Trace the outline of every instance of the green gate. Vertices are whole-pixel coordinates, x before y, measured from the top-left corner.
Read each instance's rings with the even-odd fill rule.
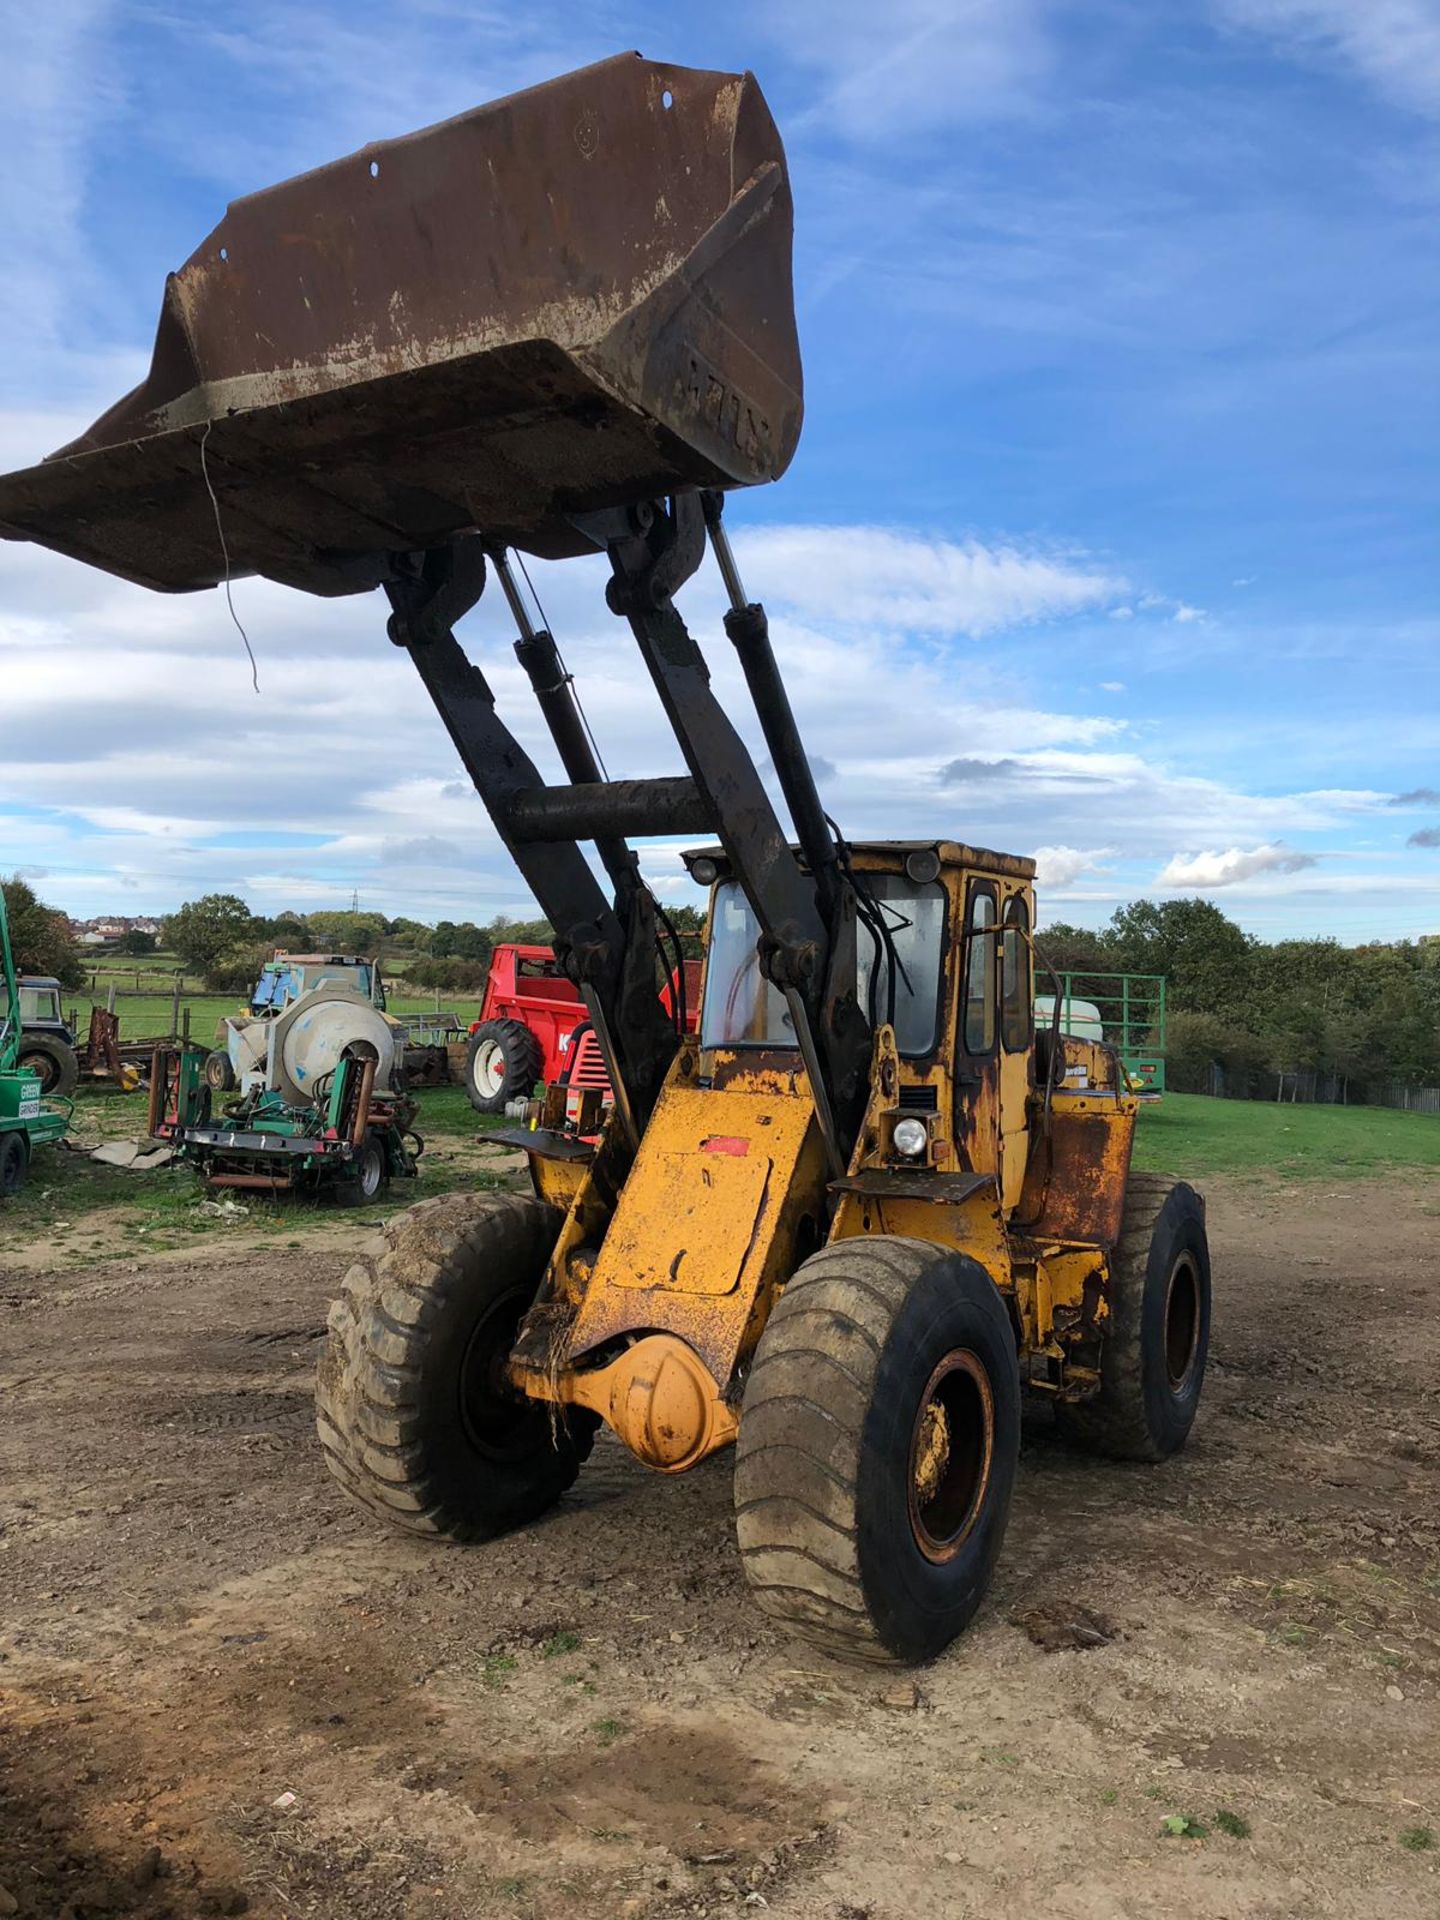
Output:
[[[1165,976],[1092,972],[1060,972],[1061,1030],[1083,1038],[1102,1040],[1116,1047],[1135,1092],[1159,1096],[1165,1089],[1166,987]],[[1054,1017],[1055,997],[1052,992],[1036,996],[1036,1026],[1045,1027]]]

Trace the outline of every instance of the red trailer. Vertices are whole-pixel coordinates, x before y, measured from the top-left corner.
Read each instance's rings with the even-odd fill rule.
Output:
[[[578,1085],[609,1087],[604,1064],[577,987],[559,972],[551,947],[503,945],[494,948],[480,1017],[470,1028],[465,1080],[471,1104],[482,1113],[502,1113],[510,1100],[528,1097],[539,1081],[549,1084],[566,1078]],[[700,962],[685,962],[685,1006],[687,1027],[693,1032],[698,1025]],[[666,1008],[673,1007],[674,979],[660,993]],[[576,1029],[587,1028],[576,1042]]]

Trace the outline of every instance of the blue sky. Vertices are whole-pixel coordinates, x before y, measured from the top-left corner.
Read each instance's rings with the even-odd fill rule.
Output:
[[[624,47],[694,65],[754,69],[786,137],[797,200],[797,302],[808,385],[806,433],[786,479],[731,504],[748,589],[766,600],[827,799],[850,833],[940,833],[1040,855],[1048,916],[1096,922],[1134,896],[1204,891],[1253,931],[1390,938],[1440,927],[1440,581],[1437,550],[1440,0],[901,0],[669,8],[354,3],[193,8],[6,0],[0,96],[11,160],[0,183],[0,463],[19,466],[56,446],[144,372],[165,272],[187,257],[232,196]],[[371,600],[322,604],[249,580],[235,594],[260,659],[260,700],[220,595],[162,600],[23,546],[0,544],[1,866],[43,874],[42,892],[74,912],[162,910],[213,886],[240,891],[260,910],[349,900],[432,918],[524,910],[525,898]],[[671,771],[634,658],[600,604],[597,568],[578,562],[536,576],[615,772]],[[481,606],[466,633],[478,656],[509,660],[497,609]],[[687,596],[697,631],[718,635],[719,598],[708,581]],[[495,677],[529,738],[528,698],[504,664]],[[649,869],[667,889],[683,885],[672,853],[653,850]]]

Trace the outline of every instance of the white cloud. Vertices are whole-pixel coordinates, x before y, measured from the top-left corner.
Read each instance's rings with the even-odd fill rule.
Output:
[[[1188,624],[1203,620],[1205,616],[1203,609],[1185,603],[1181,603],[1176,606],[1172,618],[1178,624]]]
[[[1292,874],[1314,866],[1317,859],[1277,842],[1247,850],[1236,847],[1223,851],[1208,851],[1189,856],[1175,855],[1156,877],[1156,886],[1174,888],[1218,889],[1265,874]]]
[[[1111,850],[1104,848],[1087,851],[1065,846],[1041,846],[1034,849],[1033,856],[1037,864],[1037,883],[1040,887],[1056,889],[1066,887],[1083,873],[1104,871],[1102,863]]]
[[[1100,682],[1102,691],[1118,694],[1126,691],[1126,683],[1115,680]]]
[[[972,540],[957,542],[872,526],[754,528],[745,535],[744,550],[763,571],[767,605],[785,607],[808,620],[937,636],[989,634],[1001,629],[1101,609],[1127,590],[1125,579],[1083,558]]]
[[[836,130],[857,141],[873,142],[944,126],[997,119],[1026,109],[1051,70],[1052,50],[1045,30],[1048,0],[893,0],[882,8],[867,0],[795,0],[777,7],[768,3],[754,8],[753,30],[774,40],[797,65],[817,73],[823,94],[797,121],[809,129]]]
[[[1426,114],[1440,113],[1440,9],[1433,0],[1219,0],[1220,12],[1229,23],[1262,32],[1299,57],[1339,60],[1355,68],[1379,91],[1395,102]]]
[[[12,855],[47,864],[58,904],[97,911],[117,886],[142,893],[157,910],[214,887],[297,907],[350,892],[393,910],[470,917],[524,909],[525,893],[406,658],[387,643],[380,595],[327,602],[249,579],[236,583],[236,601],[259,658],[261,697],[251,694],[248,665],[219,593],[159,597],[25,545],[0,546],[0,667],[11,746],[0,774],[0,809]],[[1106,575],[1077,562],[976,541],[962,546],[871,527],[731,529],[745,580],[771,608],[775,644],[829,803],[852,834],[957,831],[957,798],[936,788],[934,764],[915,754],[917,719],[949,759],[970,740],[998,759],[1019,751],[1084,752],[1113,741],[1125,728],[1115,717],[1042,704],[971,652],[957,672],[954,639],[1081,612],[1106,590]],[[614,776],[677,771],[680,759],[624,628],[604,609],[605,562],[598,558],[530,569]],[[512,630],[498,595],[488,593],[461,636],[494,688],[503,714],[550,778],[559,771],[529,688],[511,653]],[[720,696],[761,763],[766,757],[731,646],[720,636],[723,590],[710,567],[682,595],[686,616],[705,647]]]
[[[228,890],[272,907],[326,904],[358,890],[366,904],[432,918],[527,912],[527,896],[405,658],[384,641],[381,597],[322,602],[254,579],[237,583],[237,602],[260,659],[262,698],[251,695],[248,666],[219,594],[158,597],[24,545],[0,546],[0,669],[11,748],[0,774],[0,817],[11,860],[48,867],[47,891],[71,911],[102,911],[120,892],[160,911],[205,890]],[[1044,856],[1044,881],[1073,901],[1113,902],[1142,893],[1175,847],[1249,848],[1392,813],[1389,794],[1365,789],[1252,793],[1242,784],[1198,776],[1136,750],[1147,720],[1067,706],[1044,663],[1065,653],[1066,622],[1094,619],[1123,581],[1083,556],[993,540],[944,541],[885,527],[747,526],[738,507],[732,533],[746,587],[771,608],[774,638],[809,751],[824,770],[824,799],[851,837],[945,836]],[[604,563],[599,558],[531,568],[613,775],[676,772],[680,760],[623,626],[603,609]],[[499,597],[487,593],[462,636],[494,687],[502,711],[547,776],[559,771],[527,685],[511,653],[512,632]],[[709,567],[681,595],[685,614],[706,652],[720,697],[761,763],[766,757],[731,647],[721,638],[722,590]],[[644,865],[672,894],[689,886],[665,845],[649,844]],[[1147,644],[1162,644],[1176,602],[1149,594]],[[975,643],[1034,626],[1043,637],[1026,651]]]

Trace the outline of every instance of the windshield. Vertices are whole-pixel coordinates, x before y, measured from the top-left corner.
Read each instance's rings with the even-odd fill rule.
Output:
[[[56,989],[21,985],[19,991],[21,1024],[38,1024],[44,1022],[58,1023],[60,1019],[59,995]]]
[[[737,882],[727,881],[716,889],[711,918],[701,1033],[702,1047],[761,1045],[788,1047],[795,1045],[793,1026],[783,995],[760,974],[758,955],[759,929]],[[898,964],[894,1020],[900,1053],[923,1056],[934,1048],[945,934],[945,890],[938,882],[918,886],[903,875],[871,874],[862,880],[886,919]],[[877,940],[862,922],[858,931],[858,983],[861,1008],[882,1022],[887,1016],[889,966],[883,955],[876,975]]]

